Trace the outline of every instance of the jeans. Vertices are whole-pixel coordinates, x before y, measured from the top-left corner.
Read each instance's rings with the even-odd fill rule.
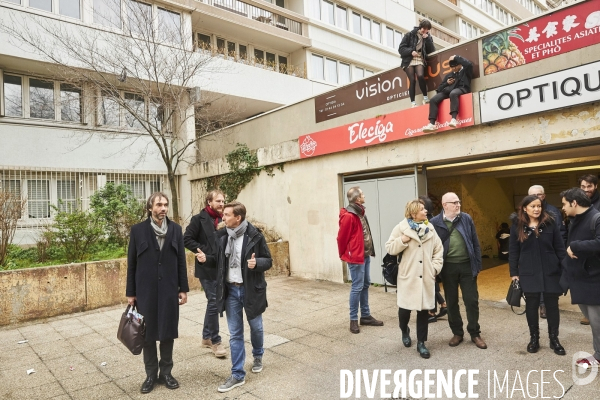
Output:
[[[228,283],[228,295],[225,302],[225,308],[228,326],[230,334],[230,348],[232,364],[232,374],[235,379],[242,381],[245,377],[244,365],[245,361],[244,330],[243,321],[245,288],[242,286],[236,286]],[[252,353],[254,357],[262,357],[264,352],[263,343],[263,329],[262,314],[248,321],[250,328],[251,335]]]
[[[370,316],[370,311],[368,301],[368,291],[370,284],[370,256],[366,256],[364,264],[356,264],[348,263],[349,268],[352,281],[349,304],[350,310],[350,320],[358,320],[358,308],[360,303],[361,317],[364,318]]]
[[[215,344],[221,343],[221,337],[219,334],[219,317],[217,307],[216,295],[217,281],[208,279],[199,279],[204,290],[207,299],[207,303],[204,321],[204,325],[202,335],[202,339],[211,339],[212,343]]]
[[[160,367],[160,376],[171,374],[173,366],[173,354],[174,340],[172,339],[160,341],[159,345],[160,349],[160,363],[158,359],[156,343],[155,341],[145,343],[143,347],[143,358],[147,377],[156,377],[159,372]]]

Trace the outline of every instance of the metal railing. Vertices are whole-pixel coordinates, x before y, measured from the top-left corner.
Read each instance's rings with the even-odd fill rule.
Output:
[[[432,26],[432,28],[430,31],[431,35],[434,36],[451,44],[456,44],[460,42],[460,39],[441,30],[436,28],[435,26]]]
[[[300,35],[302,35],[302,23],[264,9],[236,0],[201,0],[202,2],[227,11],[250,18],[263,23]]]
[[[451,3],[456,6],[458,6],[458,0],[445,0]]]

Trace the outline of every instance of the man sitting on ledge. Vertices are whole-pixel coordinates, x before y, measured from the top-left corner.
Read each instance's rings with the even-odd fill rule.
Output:
[[[442,82],[436,90],[437,94],[430,99],[429,110],[429,124],[423,127],[423,133],[435,132],[438,128],[436,124],[439,104],[445,99],[450,98],[450,113],[452,117],[449,126],[455,128],[458,124],[457,118],[459,107],[459,96],[463,94],[470,93],[471,89],[470,85],[473,71],[473,64],[469,60],[453,54],[449,59],[449,65],[452,69],[452,72],[446,75]]]

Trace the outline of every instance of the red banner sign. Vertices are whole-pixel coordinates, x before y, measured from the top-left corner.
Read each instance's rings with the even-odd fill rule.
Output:
[[[306,135],[300,136],[298,140],[301,158],[306,158],[375,145],[423,135],[422,129],[428,122],[429,106],[420,106],[389,114]],[[459,123],[458,127],[474,126],[472,94],[466,94],[459,97],[460,105],[457,119]],[[449,114],[451,102],[447,99],[440,103],[436,133],[452,130],[448,125],[451,119]]]
[[[500,32],[492,36],[484,38],[482,42],[484,74],[487,75],[512,68],[586,47],[600,42],[600,0],[591,0],[556,12]]]

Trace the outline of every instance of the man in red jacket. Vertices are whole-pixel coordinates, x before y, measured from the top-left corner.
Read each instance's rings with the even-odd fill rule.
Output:
[[[339,230],[337,240],[340,259],[348,263],[352,281],[350,296],[350,331],[356,334],[360,332],[358,320],[358,309],[360,304],[361,313],[360,325],[383,326],[383,322],[377,320],[371,316],[368,301],[368,291],[370,284],[370,257],[375,256],[374,245],[364,206],[365,198],[362,190],[358,187],[352,187],[347,191],[348,206],[340,210],[339,223]]]

